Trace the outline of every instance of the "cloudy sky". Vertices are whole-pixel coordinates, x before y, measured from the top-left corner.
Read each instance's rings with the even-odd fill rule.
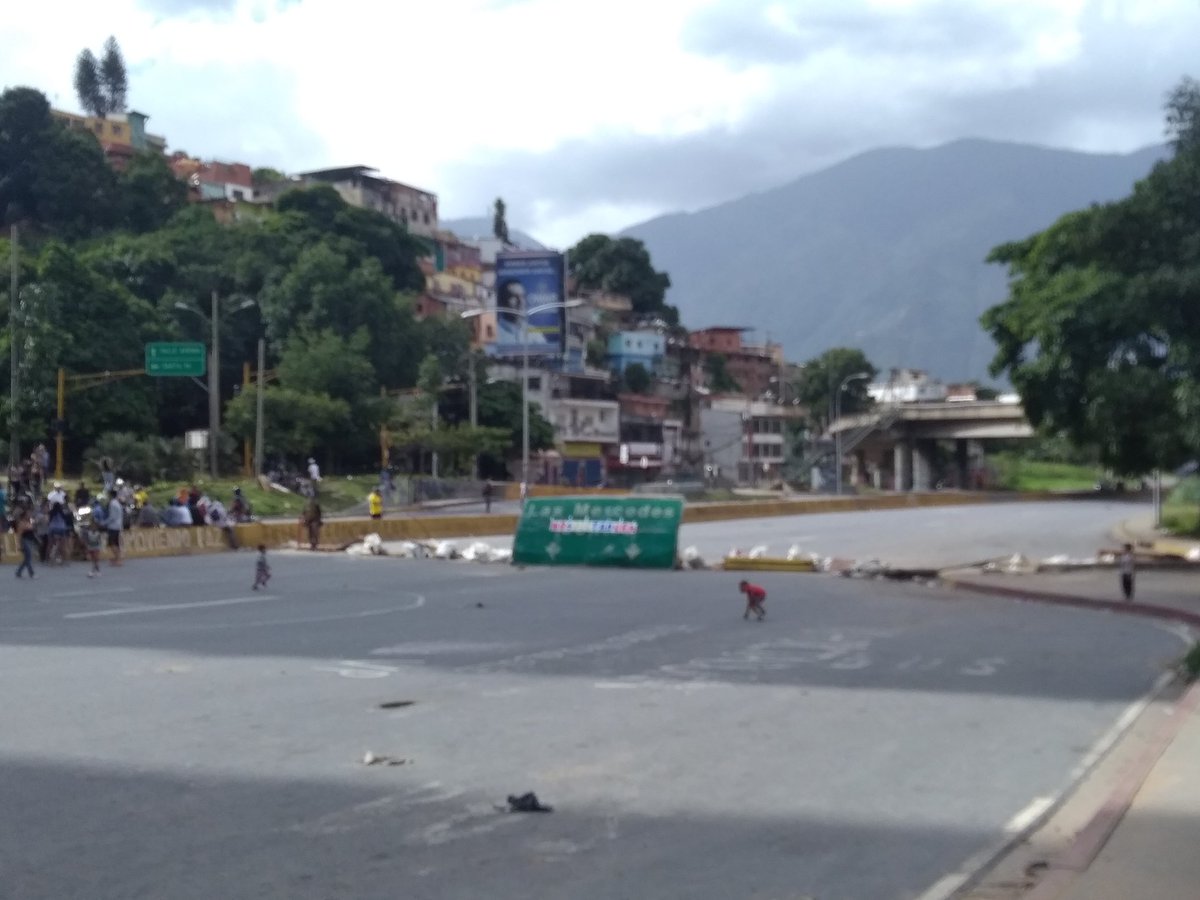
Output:
[[[591,231],[612,231],[662,212],[697,208],[773,186],[875,146],[930,146],[961,137],[987,137],[1095,151],[1125,152],[1163,140],[1163,96],[1183,75],[1199,76],[1200,3],[1195,0],[604,0],[51,0],[8,5],[0,38],[0,86],[27,84],[43,90],[57,107],[76,109],[71,72],[76,54],[115,33],[128,60],[131,106],[151,115],[151,130],[194,155],[297,170],[360,163],[439,194],[442,218],[483,214],[498,194],[510,204],[510,223],[560,247]]]

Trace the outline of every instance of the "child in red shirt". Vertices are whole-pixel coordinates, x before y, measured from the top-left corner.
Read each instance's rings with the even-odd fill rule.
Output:
[[[746,609],[743,618],[748,619],[751,612],[755,613],[760,621],[765,617],[765,611],[763,604],[766,598],[766,590],[759,586],[742,579],[739,583],[739,591],[746,595]]]

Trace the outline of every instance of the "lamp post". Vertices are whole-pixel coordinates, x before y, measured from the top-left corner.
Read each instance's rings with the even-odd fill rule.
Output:
[[[834,422],[840,417],[840,404],[842,392],[853,381],[872,378],[870,372],[860,372],[849,375],[841,382],[834,398]],[[834,434],[835,446],[835,492],[839,497],[842,492],[842,466],[841,435],[840,430]]]
[[[585,302],[579,298],[565,301],[543,304],[526,310],[514,309],[506,309],[504,313],[515,315],[521,319],[522,385],[522,454],[521,477],[521,500],[523,504],[527,490],[530,448],[529,443],[529,362],[528,321],[531,316],[551,310],[577,308]],[[465,319],[479,316],[491,310],[475,309],[462,312],[460,316]]]
[[[219,295],[214,289],[211,294],[211,312],[209,318],[211,326],[210,351],[208,362],[209,373],[207,386],[209,405],[209,429],[208,440],[210,475],[214,480],[219,477],[218,458],[218,448],[220,421],[219,369],[220,363],[219,328]],[[201,311],[178,300],[174,305],[176,309],[193,313],[203,319],[205,315]],[[253,299],[245,298],[234,310],[235,312],[257,305]]]

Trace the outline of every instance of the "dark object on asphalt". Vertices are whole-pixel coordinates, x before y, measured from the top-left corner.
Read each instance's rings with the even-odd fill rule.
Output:
[[[484,608],[484,603],[480,602],[477,602],[476,605],[477,608]]]
[[[510,795],[506,798],[511,812],[553,812],[553,807],[542,804],[532,791],[518,797]]]
[[[389,701],[381,703],[378,705],[380,709],[393,709],[407,707],[415,704],[416,701],[408,700],[402,700],[398,701]]]

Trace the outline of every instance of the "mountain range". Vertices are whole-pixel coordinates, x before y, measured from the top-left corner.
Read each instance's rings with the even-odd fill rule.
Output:
[[[929,149],[886,148],[869,151],[778,187],[698,211],[664,215],[629,228],[623,233],[645,241],[657,269],[668,271],[673,283],[667,300],[679,307],[683,323],[691,329],[714,325],[744,326],[755,331],[748,339],[782,342],[788,359],[804,361],[835,345],[861,348],[877,368],[919,368],[945,380],[985,380],[994,345],[978,323],[981,312],[1007,298],[1005,268],[983,262],[992,247],[1041,231],[1066,212],[1121,198],[1170,151],[1161,145],[1126,154],[1096,154],[968,138]]]

